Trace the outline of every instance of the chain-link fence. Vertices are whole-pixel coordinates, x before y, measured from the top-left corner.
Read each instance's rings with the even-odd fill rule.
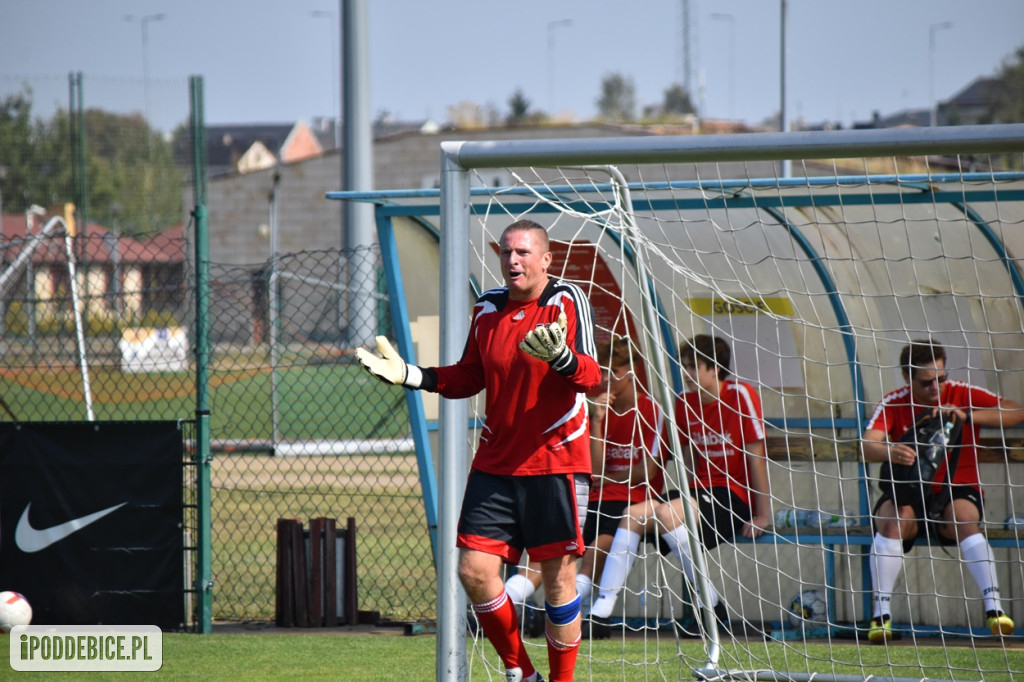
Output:
[[[31,215],[21,226],[8,218],[0,245],[0,321],[3,326],[0,381],[8,418],[23,421],[46,420],[136,420],[188,418],[194,410],[194,384],[189,375],[190,360],[187,333],[191,318],[191,297],[186,281],[185,241],[180,232],[133,239],[90,224],[89,230],[73,238],[65,231],[63,218],[43,216],[37,226]]]
[[[349,310],[367,310],[366,306],[350,306],[346,282],[353,278],[380,278],[379,250],[363,249],[349,252],[325,251],[291,254],[254,266],[212,266],[211,333],[215,351],[211,375],[213,448],[213,570],[215,585],[214,617],[233,619],[270,619],[274,614],[275,528],[277,518],[355,518],[357,529],[357,573],[360,610],[376,611],[388,619],[421,619],[434,617],[434,566],[416,459],[410,440],[404,391],[378,383],[357,365],[346,337],[348,328],[361,326],[349,318]],[[387,308],[383,303],[375,308],[377,330],[386,334]]]
[[[0,420],[191,420],[196,411],[194,253],[189,215],[192,205],[188,87],[184,81],[112,79],[75,73],[65,76],[0,77]],[[383,295],[376,306],[353,305],[347,283],[359,279],[361,295],[382,280],[377,249],[347,253],[336,250],[290,254],[247,266],[210,263],[212,495],[213,618],[272,620],[275,608],[275,529],[277,518],[356,518],[358,607],[390,619],[433,618],[434,568],[416,458],[412,450],[403,391],[376,383],[354,363],[352,348],[370,339],[349,339],[351,328],[388,333],[389,309]],[[186,510],[188,533],[195,534],[194,511]]]
[[[211,371],[213,614],[221,620],[273,619],[275,606],[275,527],[277,518],[352,517],[356,519],[358,607],[390,619],[430,619],[434,613],[434,569],[417,463],[411,444],[403,390],[382,385],[359,368],[346,337],[350,309],[373,311],[372,328],[387,334],[388,309],[383,295],[377,307],[349,306],[346,283],[354,276],[379,281],[379,250],[292,253],[254,266],[211,265],[211,335],[214,346]],[[190,335],[195,300],[187,240],[179,232],[142,239],[117,235],[93,224],[85,236],[67,237],[59,220],[43,217],[47,226],[7,232],[0,246],[0,299],[4,307],[0,383],[5,418],[20,421],[65,419],[86,420],[190,419],[195,409],[193,341]]]

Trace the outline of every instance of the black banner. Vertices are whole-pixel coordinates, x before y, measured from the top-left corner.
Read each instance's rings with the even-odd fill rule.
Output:
[[[155,625],[167,630],[180,630],[184,624],[183,511],[183,437],[177,422],[32,423],[0,423],[0,590],[13,590],[25,595],[33,609],[33,624],[64,624]]]

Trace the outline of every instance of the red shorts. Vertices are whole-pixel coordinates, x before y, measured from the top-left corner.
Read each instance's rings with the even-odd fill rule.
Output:
[[[556,474],[532,476],[500,476],[473,470],[469,476],[458,527],[457,546],[500,556],[509,564],[518,564],[525,549],[533,561],[541,561],[566,555],[582,556],[585,549],[581,530],[585,519],[589,489],[589,476],[584,474]]]

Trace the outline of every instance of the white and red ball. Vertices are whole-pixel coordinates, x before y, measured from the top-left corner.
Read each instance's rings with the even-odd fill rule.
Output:
[[[12,591],[2,591],[0,595],[0,632],[8,632],[16,625],[30,625],[32,617],[32,609],[27,599],[19,593]]]

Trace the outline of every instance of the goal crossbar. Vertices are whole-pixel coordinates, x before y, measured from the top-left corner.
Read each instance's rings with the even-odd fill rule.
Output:
[[[635,163],[658,163],[820,159],[883,156],[925,156],[942,154],[999,153],[1022,150],[1024,146],[1024,123],[933,128],[907,128],[690,136],[668,136],[585,138],[561,140],[515,140],[448,142],[442,144],[442,165],[463,170],[525,165],[552,166]]]

